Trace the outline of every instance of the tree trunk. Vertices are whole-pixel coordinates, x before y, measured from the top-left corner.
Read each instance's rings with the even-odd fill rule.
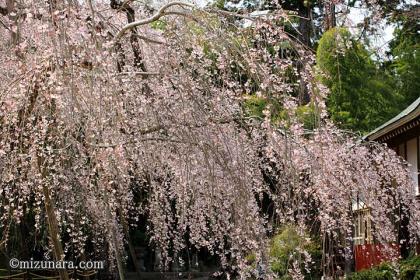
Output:
[[[120,210],[121,219],[126,236],[129,249],[130,255],[134,265],[138,279],[141,279],[140,268],[137,262],[136,253],[135,254],[135,249],[131,241],[129,229],[127,222],[125,218],[122,213],[122,210]]]
[[[121,255],[119,249],[120,248],[117,236],[117,227],[113,218],[111,214],[111,211],[109,205],[108,196],[105,189],[105,196],[104,194],[106,206],[106,213],[109,224],[110,222],[111,229],[110,234],[111,232],[111,237],[113,244],[115,252],[115,255],[119,277],[120,280],[125,280],[123,263]]]
[[[311,41],[312,27],[311,29],[312,23],[312,9],[310,6],[306,7],[307,6],[303,6],[297,11],[300,17],[298,31],[299,31],[298,38],[301,43],[306,47],[311,48]],[[305,80],[301,77],[305,76],[302,74],[305,70],[306,65],[307,61],[307,58],[302,58],[301,64],[298,66],[299,76],[300,76],[298,97],[300,105],[304,105],[310,102],[310,98],[308,90],[306,86]]]
[[[56,261],[64,261],[64,254],[63,250],[62,245],[59,238],[59,229],[57,219],[54,210],[54,204],[52,199],[50,196],[48,187],[44,182],[43,187],[43,192],[45,199],[45,207],[47,214],[48,226],[49,230],[49,234],[53,244],[53,248],[54,254]],[[61,280],[68,280],[69,277],[66,269],[60,269],[59,272]]]
[[[330,29],[335,27],[336,25],[335,6],[333,3],[327,2],[326,2],[324,6],[324,23],[325,31],[327,31]]]
[[[55,204],[53,199],[50,195],[50,192],[47,181],[48,181],[49,173],[48,166],[44,165],[47,164],[43,155],[38,154],[37,159],[38,163],[38,167],[42,177],[43,183],[42,187],[43,193],[45,200],[45,209],[47,214],[47,218],[49,233],[53,246],[54,257],[56,261],[63,261],[65,256],[59,236],[59,228],[57,218],[55,212],[54,206]],[[55,122],[55,116],[56,108],[54,100],[52,100],[51,107],[51,114],[53,121],[49,126],[46,133],[45,141],[45,145],[49,145],[48,140],[51,133],[54,134]],[[61,280],[68,280],[69,277],[66,269],[60,269],[59,272]]]
[[[298,10],[298,14],[300,18],[299,23],[298,31],[299,31],[298,37],[299,41],[305,45],[305,46],[310,47],[311,43],[310,41],[311,33],[311,28],[312,10],[310,6],[306,7],[307,6],[303,6]]]
[[[15,1],[13,0],[7,0],[6,2],[6,6],[8,17],[13,23],[14,26],[15,24],[15,29],[13,26],[10,30],[11,38],[11,44],[12,46],[16,46],[19,42],[18,24],[17,15],[12,15],[15,9]]]

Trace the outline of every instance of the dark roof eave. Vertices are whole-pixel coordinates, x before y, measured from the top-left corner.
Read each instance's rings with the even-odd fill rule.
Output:
[[[420,116],[420,97],[398,115],[382,125],[363,137],[363,139],[372,141],[376,140],[411,121]]]

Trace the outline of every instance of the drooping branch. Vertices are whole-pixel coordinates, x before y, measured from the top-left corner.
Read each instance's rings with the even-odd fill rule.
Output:
[[[131,28],[130,42],[134,56],[134,66],[137,68],[141,69],[142,71],[146,71],[146,68],[143,62],[143,58],[140,49],[139,40],[138,42],[137,32],[136,28]],[[125,12],[127,17],[127,24],[129,24],[133,22],[135,22],[135,10],[128,4],[128,0],[122,3],[116,0],[111,0],[111,8],[121,10]],[[123,52],[122,51],[121,47],[119,51],[119,52]]]
[[[148,18],[130,23],[124,26],[117,34],[115,38],[115,42],[118,42],[124,34],[126,32],[138,26],[145,25],[158,20],[162,17],[168,15],[175,14],[179,15],[180,13],[179,12],[175,12],[167,11],[167,9],[173,6],[185,6],[189,7],[194,8],[195,6],[191,4],[177,1],[173,2],[171,2],[167,4],[160,8],[158,12],[152,16]]]
[[[143,72],[139,71],[137,72],[124,72],[116,73],[115,76],[122,76],[126,75],[139,76],[157,76],[162,74],[158,72]]]
[[[210,125],[215,125],[213,124],[222,125],[232,123],[236,123],[242,125],[245,118],[241,118],[237,118],[215,119],[209,119],[207,123],[189,123],[187,122],[178,124],[170,127],[160,124],[149,128],[139,129],[132,136],[135,138],[130,138],[122,142],[114,143],[104,143],[102,144],[88,143],[88,145],[93,147],[100,148],[111,148],[119,146],[123,146],[129,144],[131,144],[137,141],[163,141],[183,143],[180,141],[168,138],[161,138],[157,137],[147,138],[137,138],[139,137],[154,133],[161,131],[165,131],[165,135],[169,129],[173,129],[176,127],[180,127],[192,129],[201,128]],[[185,144],[191,144],[190,142]]]

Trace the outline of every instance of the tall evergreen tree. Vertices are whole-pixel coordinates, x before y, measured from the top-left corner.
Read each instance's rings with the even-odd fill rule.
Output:
[[[406,107],[420,96],[419,90],[420,86],[420,57],[419,53],[420,49],[420,25],[419,21],[420,7],[419,5],[410,7],[404,12],[396,15],[393,20],[398,25],[394,32],[394,37],[390,44],[390,50],[391,62],[390,67],[395,76],[397,90],[401,96],[400,109]]]
[[[396,94],[391,85],[390,77],[380,68],[363,45],[352,37],[351,33],[347,29],[341,28],[335,28],[326,32],[321,39],[317,51],[317,65],[322,72],[321,77],[322,82],[332,91],[328,99],[328,106],[332,119],[344,128],[362,132],[366,132],[374,128],[384,122],[391,117],[397,112],[397,101]]]

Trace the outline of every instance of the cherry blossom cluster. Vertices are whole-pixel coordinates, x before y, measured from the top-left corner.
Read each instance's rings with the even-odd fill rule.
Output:
[[[229,266],[244,278],[255,272],[245,257],[254,252],[261,262],[268,262],[266,249],[269,235],[280,225],[291,223],[298,225],[302,233],[315,232],[329,242],[344,248],[351,248],[353,220],[352,204],[359,198],[370,210],[370,219],[377,225],[372,232],[379,241],[396,241],[396,224],[409,212],[411,233],[419,232],[419,206],[411,192],[413,188],[406,166],[394,152],[379,144],[366,143],[337,129],[327,118],[324,101],[328,91],[318,83],[313,74],[314,55],[283,29],[283,13],[275,13],[269,18],[254,19],[251,27],[243,29],[236,14],[213,10],[202,10],[177,2],[165,6],[154,15],[139,4],[111,1],[111,7],[101,2],[74,2],[26,0],[9,9],[1,19],[5,26],[0,28],[0,108],[0,203],[1,245],[8,246],[11,226],[33,218],[35,231],[44,237],[38,241],[51,256],[62,250],[66,258],[106,256],[120,271],[130,228],[137,226],[141,216],[146,216],[152,246],[160,247],[162,263],[166,269],[187,248],[205,249],[219,257],[223,266]],[[295,110],[309,102],[313,106],[316,128],[308,132]],[[248,115],[245,105],[249,96],[256,96],[266,103],[262,117]],[[263,213],[261,205],[265,195],[275,206],[274,214]],[[290,274],[301,277],[300,264],[295,263]],[[330,252],[324,251],[327,267]],[[59,232],[57,236],[51,233],[55,226]],[[147,20],[136,22],[136,16]]]

